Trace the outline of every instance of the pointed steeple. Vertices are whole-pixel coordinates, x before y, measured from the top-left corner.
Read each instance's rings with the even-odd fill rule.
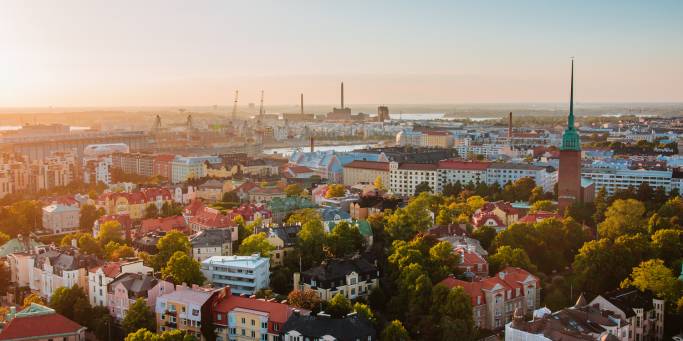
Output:
[[[564,132],[562,140],[561,150],[577,151],[581,151],[580,140],[579,135],[575,127],[575,119],[573,111],[573,104],[574,82],[574,61],[572,58],[571,69],[570,92],[570,105],[568,118],[567,123],[567,127]]]

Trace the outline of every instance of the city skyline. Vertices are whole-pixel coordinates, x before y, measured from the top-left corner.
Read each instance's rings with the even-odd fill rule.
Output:
[[[314,2],[277,3],[205,2],[185,9],[182,2],[119,3],[115,5],[78,1],[56,3],[8,1],[0,13],[0,39],[7,52],[0,56],[0,107],[48,107],[201,106],[230,105],[235,88],[240,90],[240,104],[258,103],[260,91],[264,89],[266,105],[297,104],[299,93],[305,93],[307,104],[338,104],[338,82],[346,82],[346,103],[417,104],[496,103],[567,103],[566,83],[568,58],[575,55],[581,90],[576,95],[577,103],[683,102],[681,83],[683,76],[683,46],[674,42],[682,40],[683,24],[677,17],[683,5],[674,1],[658,2],[656,6],[643,2],[579,2],[556,4],[536,1],[478,4],[435,2],[423,4],[377,2],[369,4],[354,1],[343,6]]]

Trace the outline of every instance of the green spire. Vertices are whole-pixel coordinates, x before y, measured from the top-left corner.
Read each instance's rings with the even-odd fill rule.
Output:
[[[573,102],[573,97],[574,83],[573,85],[574,76],[573,78],[574,62],[572,58],[571,71],[570,94],[570,106],[568,118],[567,127],[564,132],[562,140],[561,150],[580,151],[581,147],[579,135],[574,125]]]

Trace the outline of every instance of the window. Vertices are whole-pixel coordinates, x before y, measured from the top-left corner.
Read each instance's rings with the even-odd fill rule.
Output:
[[[251,325],[254,326],[255,326],[255,321],[253,318],[251,321]]]
[[[261,324],[261,328],[264,329],[268,328],[268,326],[267,322],[262,322]]]
[[[241,320],[242,325],[245,325],[246,324],[246,320],[247,319],[243,318]]]

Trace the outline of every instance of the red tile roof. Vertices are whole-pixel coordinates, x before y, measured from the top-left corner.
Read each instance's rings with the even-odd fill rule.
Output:
[[[543,211],[537,211],[539,212],[529,214],[518,220],[520,221],[517,222],[524,223],[535,223],[545,219],[551,218],[555,218],[560,219],[561,217],[558,213]]]
[[[476,300],[477,296],[481,296],[481,304],[485,304],[485,296],[482,290],[492,290],[497,284],[505,291],[510,290],[512,298],[517,297],[516,287],[520,289],[520,296],[524,296],[526,291],[524,290],[523,283],[530,275],[533,279],[537,288],[540,286],[540,280],[524,269],[513,267],[506,267],[495,276],[472,282],[463,281],[452,277],[448,277],[439,283],[450,288],[456,287],[462,287],[465,291],[472,299],[472,304],[476,306]]]
[[[175,155],[167,154],[161,154],[163,155],[158,155],[154,158],[154,162],[170,162],[174,160],[175,159]]]
[[[295,173],[309,173],[314,172],[313,170],[308,167],[304,166],[294,165],[290,165],[288,168],[290,172]]]
[[[442,160],[438,162],[438,168],[441,169],[471,170],[478,171],[484,171],[490,166],[490,162],[471,161],[459,160]]]
[[[187,225],[183,216],[172,216],[168,217],[147,219],[142,220],[142,225],[140,230],[140,234],[146,234],[153,231],[161,231],[168,232],[172,230],[178,230],[183,232],[187,230]]]
[[[389,163],[387,162],[365,161],[361,160],[355,160],[343,166],[345,168],[367,169],[385,171],[389,172]]]
[[[261,299],[252,298],[230,295],[228,289],[228,295],[221,299],[214,308],[214,314],[213,318],[215,324],[227,325],[227,314],[231,311],[237,308],[245,309],[268,313],[269,317],[268,329],[270,333],[277,333],[274,329],[272,323],[274,322],[280,324],[280,329],[285,322],[286,322],[295,309],[285,304],[283,304],[275,301],[271,302]],[[220,313],[221,314],[225,314],[219,321],[215,315]]]
[[[474,215],[472,221],[473,225],[476,227],[481,227],[485,225],[487,221],[491,220],[491,219],[495,221],[496,225],[494,226],[499,227],[505,227],[506,225],[492,212],[481,212],[479,213]]]
[[[75,334],[84,327],[57,313],[49,313],[51,314],[33,315],[13,318],[0,333],[0,340],[7,340],[27,338],[43,338],[47,339],[50,336],[65,336],[62,334]]]
[[[400,164],[399,165],[399,169],[406,170],[434,170],[438,169],[436,164],[418,163],[402,163]]]
[[[206,206],[204,204],[201,200],[195,199],[194,199],[184,208],[184,212],[186,215],[193,216],[195,215]]]
[[[196,215],[190,218],[190,223],[200,225],[204,228],[220,228],[229,227],[234,225],[234,223],[230,217],[222,214],[221,212],[215,209],[207,207],[202,208]]]

